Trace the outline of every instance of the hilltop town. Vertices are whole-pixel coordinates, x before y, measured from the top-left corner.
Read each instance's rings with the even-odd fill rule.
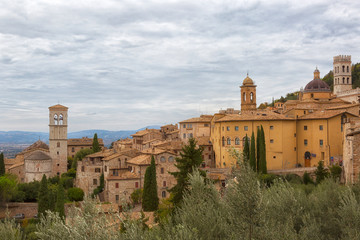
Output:
[[[275,174],[293,173],[301,175],[306,171],[311,173],[321,160],[325,166],[340,165],[343,169],[342,182],[352,183],[357,180],[359,175],[358,164],[360,160],[357,152],[359,148],[360,104],[360,88],[352,89],[351,68],[351,56],[334,56],[333,66],[334,78],[334,91],[320,78],[320,71],[315,69],[313,79],[299,92],[298,99],[275,103],[274,107],[263,109],[257,109],[256,92],[257,86],[249,76],[245,77],[240,87],[241,99],[240,110],[230,109],[222,110],[212,115],[203,115],[181,121],[177,124],[164,125],[159,129],[146,129],[133,134],[132,138],[122,139],[114,142],[111,149],[105,148],[101,139],[98,140],[102,150],[88,155],[77,162],[75,186],[82,189],[86,195],[90,195],[100,186],[103,175],[104,185],[99,197],[100,201],[120,204],[122,200],[131,202],[130,194],[143,187],[145,171],[151,162],[151,158],[155,157],[158,197],[163,200],[169,197],[168,190],[176,184],[176,180],[169,172],[176,172],[176,159],[190,138],[194,138],[199,148],[203,149],[202,155],[203,161],[201,166],[218,185],[219,189],[225,187],[230,169],[236,165],[236,161],[228,150],[235,149],[242,152],[246,141],[250,142],[250,136],[262,127],[265,135],[267,170]],[[40,180],[44,174],[47,178],[66,174],[71,166],[68,166],[68,159],[73,159],[80,150],[92,148],[93,138],[67,139],[68,117],[68,108],[59,104],[49,107],[49,145],[39,140],[18,154],[15,159],[5,159],[6,172],[16,175],[19,182],[26,183]]]

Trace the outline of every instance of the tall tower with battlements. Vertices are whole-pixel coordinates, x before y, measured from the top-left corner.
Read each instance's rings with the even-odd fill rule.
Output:
[[[338,55],[340,56],[335,56],[333,59],[333,64],[334,70],[333,68],[334,78],[334,91],[333,91],[335,95],[337,95],[342,92],[353,89],[352,88],[351,65],[351,56],[349,55]]]
[[[59,176],[63,173],[67,172],[67,140],[68,108],[59,104],[49,107],[49,146],[50,156],[52,159],[52,176]]]

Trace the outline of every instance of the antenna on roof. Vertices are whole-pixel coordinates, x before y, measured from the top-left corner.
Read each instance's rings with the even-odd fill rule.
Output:
[[[247,70],[247,77],[249,74],[249,70]]]

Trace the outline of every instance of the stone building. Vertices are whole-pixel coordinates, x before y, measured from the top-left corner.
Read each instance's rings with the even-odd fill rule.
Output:
[[[161,126],[160,131],[163,135],[163,139],[172,141],[180,139],[179,138],[179,130],[177,124],[173,125],[174,124],[171,124],[167,125]]]
[[[359,181],[360,163],[360,119],[350,119],[345,125],[343,151],[343,161],[345,181],[347,183],[353,184]]]
[[[157,129],[146,129],[144,130],[139,131],[131,136],[133,137],[133,145],[132,143],[133,148],[137,149],[141,151],[146,149],[152,146],[152,144],[158,143],[158,142],[163,140],[163,134]],[[157,140],[159,141],[154,141]]]
[[[79,151],[83,149],[92,149],[93,138],[84,137],[82,138],[78,138],[68,139],[67,144],[67,149],[68,157],[70,157],[74,158],[75,154]],[[99,144],[102,149],[104,148],[104,144],[102,139],[100,138],[98,138],[98,140]]]
[[[180,130],[180,138],[185,142],[190,138],[207,137],[205,136],[209,137],[210,135],[210,124],[212,117],[212,115],[201,115],[200,117],[188,119],[183,121],[179,122]]]
[[[343,151],[342,147],[344,123],[350,118],[357,117],[358,113],[354,110],[357,106],[340,99],[332,98],[331,92],[329,86],[324,82],[320,80],[320,72],[316,69],[314,72],[314,79],[307,84],[299,100],[289,101],[284,104],[284,110],[283,114],[277,113],[267,110],[254,110],[251,104],[256,104],[256,87],[249,75],[245,78],[241,87],[241,94],[243,103],[242,104],[241,114],[215,114],[211,122],[211,135],[210,139],[213,144],[215,155],[216,168],[224,168],[233,166],[236,163],[229,153],[229,149],[234,148],[243,149],[244,143],[248,137],[250,137],[253,131],[256,137],[257,129],[263,126],[265,134],[267,166],[269,170],[282,169],[287,169],[302,166],[308,167],[317,165],[318,161],[324,160],[326,165],[330,164],[334,161],[341,161]]]
[[[123,139],[116,141],[113,143],[113,147],[116,151],[120,151],[128,149],[131,149],[133,146],[133,140],[129,138],[124,138],[126,139]]]

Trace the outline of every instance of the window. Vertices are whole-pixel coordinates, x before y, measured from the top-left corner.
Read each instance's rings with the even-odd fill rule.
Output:
[[[59,151],[57,151],[57,155],[59,155]]]
[[[166,160],[164,156],[163,155],[160,159],[160,160],[162,163],[166,162]]]
[[[235,145],[240,145],[240,140],[237,136],[235,139]]]
[[[227,145],[231,145],[231,139],[229,138],[227,138]]]
[[[166,181],[163,181],[163,187],[166,187]]]
[[[116,204],[117,203],[119,203],[119,195],[115,195]]]
[[[244,131],[248,131],[248,126],[244,126]]]
[[[270,130],[273,130],[274,128],[274,126],[270,126]]]
[[[225,146],[225,139],[226,138],[222,137],[222,146]]]
[[[307,130],[308,129],[306,125],[304,126],[304,130]]]
[[[276,156],[273,156],[273,159],[276,159]]]
[[[270,143],[274,143],[274,140],[272,139],[270,139]]]
[[[97,185],[97,179],[93,179],[93,185]]]
[[[162,198],[166,198],[166,191],[162,191]]]
[[[73,146],[72,148],[72,152],[75,152],[75,148]]]
[[[296,137],[296,133],[294,133],[294,137]]]
[[[347,66],[347,72],[349,72],[349,66]]]
[[[294,151],[296,151],[296,147],[294,147]]]
[[[304,139],[304,145],[307,146],[308,144],[308,140],[306,139]]]
[[[115,183],[115,188],[119,188],[119,183]]]
[[[184,132],[183,136],[183,139],[186,139],[186,134]]]
[[[230,131],[230,127],[228,126],[226,127],[227,131]]]
[[[210,125],[208,124],[204,124],[204,127],[208,127]]]
[[[113,170],[112,176],[113,175],[114,176],[118,176],[118,171],[114,169]]]
[[[319,142],[321,147],[323,146],[323,140],[321,138]]]
[[[100,168],[95,168],[95,172],[99,173],[100,172],[101,172]]]
[[[306,111],[304,111],[304,114],[306,114]]]
[[[105,166],[105,172],[107,172],[107,166]]]
[[[349,77],[347,77],[347,84],[349,84]]]
[[[60,146],[60,142],[57,142],[57,146],[59,149]]]
[[[211,147],[208,147],[208,151],[211,151]]]
[[[139,188],[139,182],[135,182],[135,188]]]
[[[345,72],[345,66],[343,64],[342,68],[342,72]]]
[[[161,174],[164,174],[164,168],[161,168]]]
[[[238,131],[239,129],[239,127],[237,126],[235,126],[235,131]]]
[[[188,124],[187,127],[188,128],[192,128],[192,124]]]
[[[81,169],[82,172],[84,172],[84,166],[82,166]]]
[[[321,130],[323,130],[323,125],[319,125],[319,130],[323,131]]]
[[[186,128],[186,124],[183,124],[183,128]]]
[[[189,135],[189,138],[193,138],[193,134],[191,132]]]
[[[253,102],[253,93],[251,91],[250,96],[250,101]]]
[[[172,163],[173,161],[174,163],[174,158],[175,157],[171,156],[168,158],[168,162]]]

